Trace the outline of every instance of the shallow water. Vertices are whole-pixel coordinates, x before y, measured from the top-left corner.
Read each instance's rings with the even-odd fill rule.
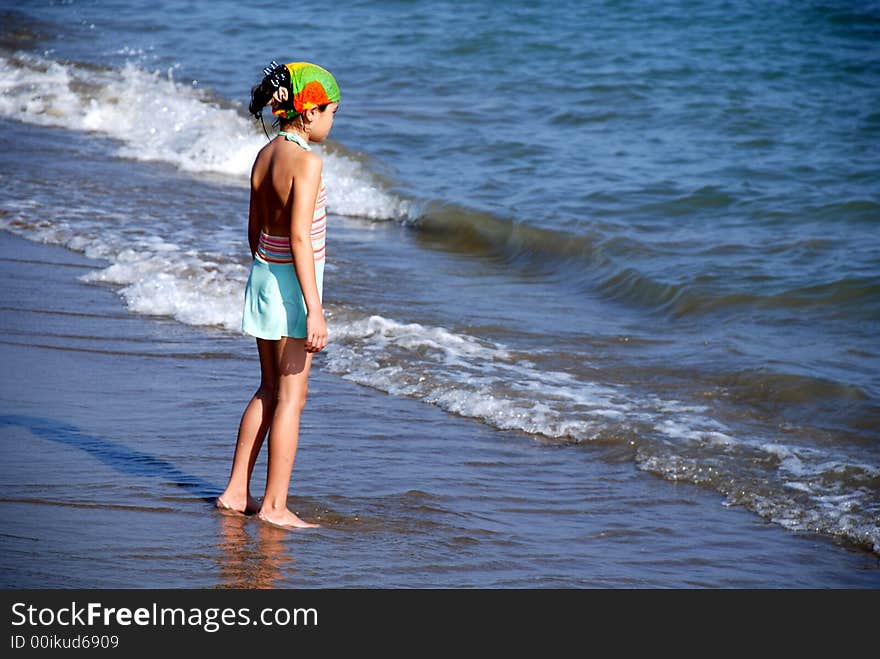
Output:
[[[614,460],[594,446],[537,442],[525,434],[499,431],[408,398],[389,396],[339,378],[320,361],[313,375],[292,487],[291,504],[303,517],[321,522],[320,530],[285,532],[244,517],[223,515],[211,506],[227,477],[237,418],[258,375],[250,341],[223,332],[189,327],[168,319],[140,317],[124,310],[112,289],[81,283],[76,278],[101,266],[61,248],[37,245],[0,232],[0,353],[6,373],[0,390],[0,522],[0,582],[11,588],[169,588],[676,587],[880,587],[876,557],[818,536],[792,533],[741,508],[725,508],[711,489],[658,479],[636,469],[627,455]],[[265,456],[255,470],[254,492],[263,491]],[[55,294],[38,299],[32,294],[41,280]]]

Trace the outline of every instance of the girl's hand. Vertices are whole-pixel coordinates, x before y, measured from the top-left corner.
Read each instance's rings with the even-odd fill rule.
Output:
[[[307,313],[307,335],[305,343],[305,348],[307,352],[315,353],[320,351],[327,345],[327,329],[325,320],[322,312],[318,313]]]

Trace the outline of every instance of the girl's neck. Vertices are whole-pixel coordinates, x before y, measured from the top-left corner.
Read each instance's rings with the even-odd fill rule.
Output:
[[[288,124],[282,125],[279,126],[279,131],[290,134],[294,134],[300,137],[307,142],[309,141],[309,136],[298,126],[289,122]]]
[[[284,137],[285,140],[297,143],[299,146],[308,151],[312,150],[308,140],[297,133],[280,130],[278,135]]]

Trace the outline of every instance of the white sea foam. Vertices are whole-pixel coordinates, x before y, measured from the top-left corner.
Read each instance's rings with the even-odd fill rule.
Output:
[[[745,505],[762,516],[793,531],[822,532],[845,537],[871,549],[875,553],[880,554],[880,527],[876,518],[877,502],[866,492],[856,491],[832,497],[816,495],[813,489],[800,486],[790,488],[795,496],[802,494],[804,500],[793,500],[774,492],[754,492],[730,493],[727,504]]]
[[[204,260],[194,265],[192,258],[178,254],[141,254],[129,260],[123,259],[107,268],[87,274],[81,279],[123,285],[119,293],[125,300],[129,309],[137,313],[152,315],[167,315],[189,325],[213,325],[232,330],[240,327],[241,317],[240,300],[247,272],[242,266],[214,263]],[[172,275],[169,270],[186,272],[189,276]]]
[[[239,328],[241,321],[241,294],[248,274],[244,265],[224,259],[222,255],[185,250],[156,236],[132,235],[124,231],[104,230],[83,231],[83,226],[72,227],[68,221],[32,221],[13,215],[0,218],[0,227],[22,234],[31,240],[61,245],[84,253],[90,258],[112,262],[109,266],[91,271],[82,276],[82,280],[118,285],[128,308],[137,313],[149,315],[166,315],[190,325],[217,326],[232,330]]]
[[[197,87],[173,80],[172,72],[148,72],[129,62],[120,69],[103,69],[59,62],[29,54],[20,54],[12,58],[0,58],[0,116],[37,124],[92,132],[118,140],[117,156],[138,160],[167,162],[186,172],[228,176],[233,184],[247,185],[250,168],[256,154],[265,143],[265,137],[240,108],[222,103]],[[409,202],[382,189],[375,178],[361,163],[335,150],[324,154],[324,174],[326,183],[333,192],[329,200],[329,209],[332,213],[375,219],[407,220],[412,209]]]
[[[700,414],[684,413],[677,411],[677,406],[671,406],[667,403],[661,406],[664,412],[676,412],[675,416],[660,419],[655,425],[655,429],[664,435],[679,440],[686,440],[687,442],[709,444],[723,448],[737,443],[736,439],[729,434],[729,430],[720,422]]]
[[[880,471],[871,464],[835,460],[819,449],[802,447],[793,448],[774,441],[739,440],[720,453],[698,453],[696,457],[682,454],[684,446],[647,443],[638,450],[637,463],[640,469],[659,474],[665,478],[711,485],[727,495],[725,505],[741,505],[786,528],[798,531],[823,532],[846,537],[880,553],[880,504],[876,497],[876,479]],[[660,430],[682,439],[704,439],[701,433],[694,434],[674,424],[660,423]],[[775,469],[765,470],[771,465],[759,457],[763,454],[773,456],[777,462]],[[752,462],[764,465],[765,469],[754,473],[746,467]]]
[[[581,380],[568,373],[540,369],[533,361],[501,344],[454,332],[444,328],[401,322],[375,315],[367,317],[347,316],[334,318],[331,329],[332,342],[327,354],[328,368],[346,378],[393,394],[415,397],[459,415],[484,421],[500,429],[517,430],[565,441],[590,441],[613,425],[643,419],[642,414],[634,412],[633,396],[622,388]]]

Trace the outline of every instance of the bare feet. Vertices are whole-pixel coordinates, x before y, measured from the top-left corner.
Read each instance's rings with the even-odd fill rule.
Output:
[[[226,511],[236,512],[249,515],[253,514],[260,510],[260,503],[250,495],[246,498],[229,496],[225,493],[216,499],[216,507],[221,510]]]
[[[265,512],[261,509],[257,514],[257,518],[270,524],[284,528],[319,528],[319,524],[310,523],[305,521],[289,510],[285,509],[278,511]]]

